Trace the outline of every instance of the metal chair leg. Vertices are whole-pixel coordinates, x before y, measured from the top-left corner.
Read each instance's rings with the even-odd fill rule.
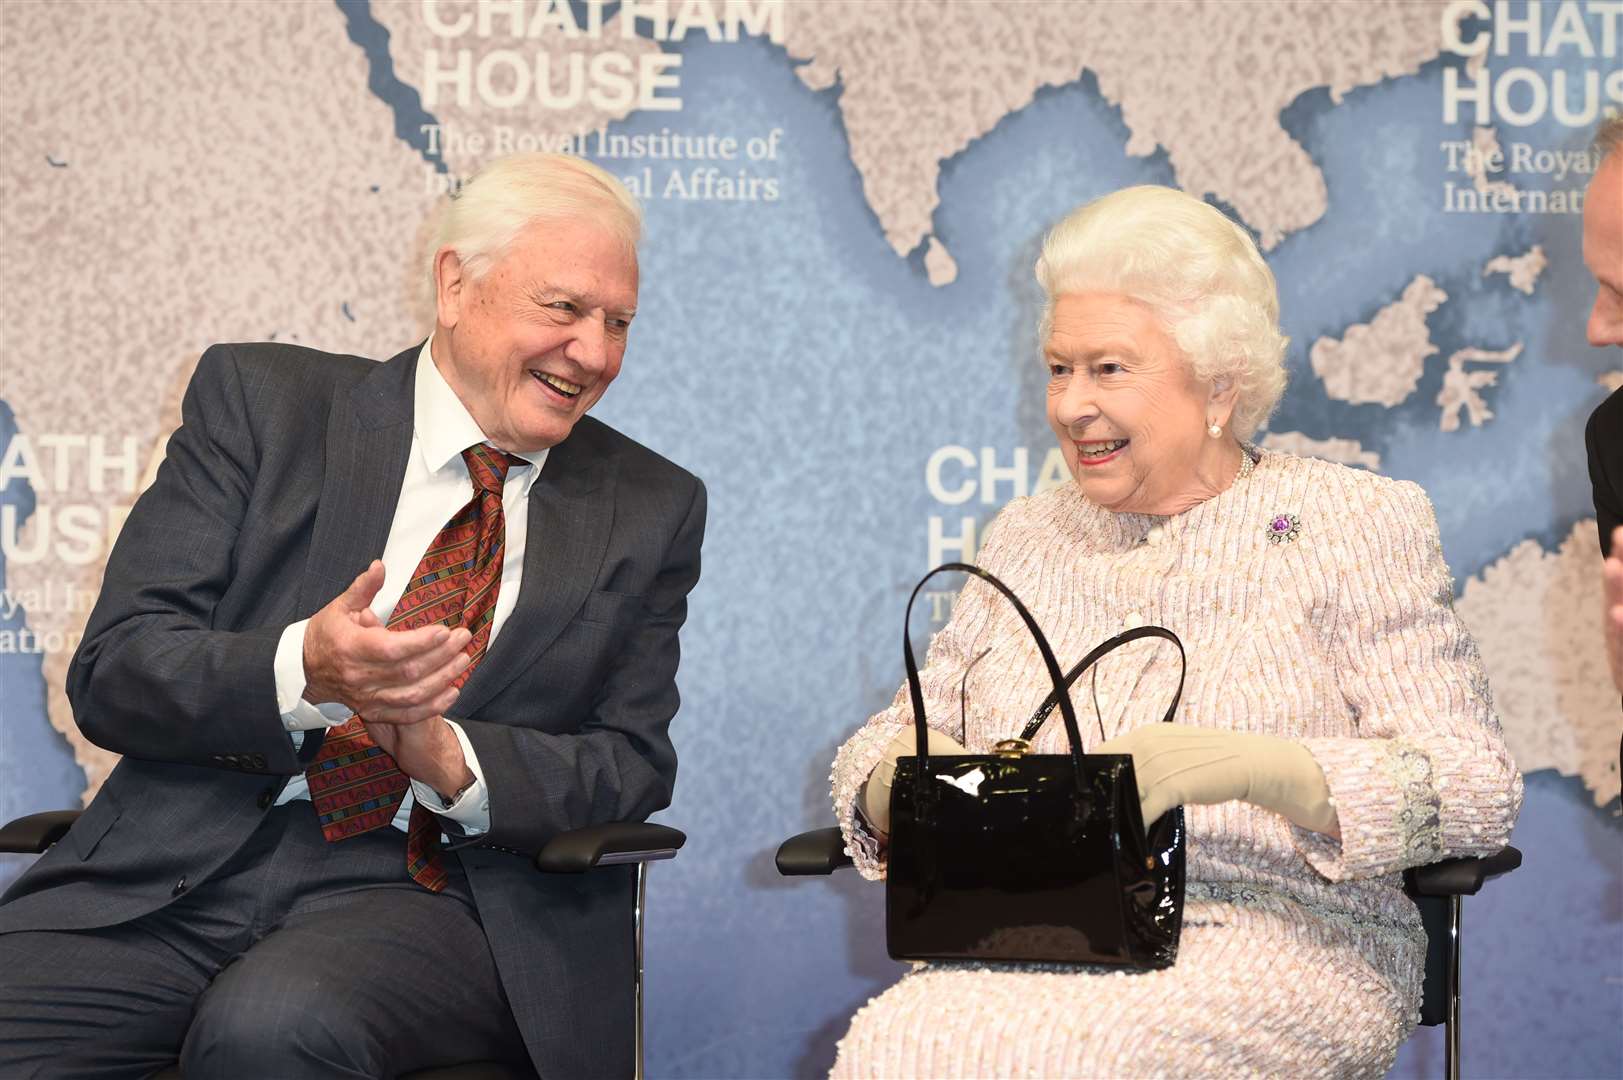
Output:
[[[637,881],[634,911],[634,992],[635,996],[634,1071],[634,1080],[644,1080],[644,1023],[643,1000],[644,952],[644,910],[648,865],[646,861],[637,863]]]
[[[1461,895],[1450,896],[1449,913],[1449,931],[1451,946],[1451,955],[1447,979],[1447,1013],[1445,1025],[1445,1074],[1449,1080],[1459,1080],[1460,1074],[1461,1039],[1460,1002],[1461,920],[1463,904]]]

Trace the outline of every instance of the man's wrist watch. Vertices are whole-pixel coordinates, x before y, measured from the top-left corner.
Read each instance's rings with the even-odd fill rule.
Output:
[[[435,793],[442,803],[442,808],[448,809],[464,796],[477,782],[477,778],[474,778],[460,788],[453,795],[449,796],[435,788]]]

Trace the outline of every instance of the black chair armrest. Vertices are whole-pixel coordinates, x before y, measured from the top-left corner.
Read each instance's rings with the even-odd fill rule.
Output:
[[[839,827],[831,827],[801,833],[783,842],[776,853],[775,862],[780,875],[787,876],[829,875],[839,869],[853,865],[851,857],[845,853],[845,842]]]
[[[41,812],[16,819],[0,827],[0,853],[41,854],[62,838],[80,814],[79,809]]]
[[[585,827],[558,834],[545,845],[533,861],[539,871],[550,873],[581,873],[598,866],[648,862],[674,858],[678,850],[685,844],[686,836],[679,830],[659,824],[642,822],[622,822]]]
[[[1475,895],[1487,880],[1517,869],[1522,864],[1522,853],[1514,846],[1507,846],[1496,854],[1483,858],[1463,858],[1449,859],[1405,871],[1405,891],[1414,897],[1443,897]]]
[[[672,859],[687,839],[681,831],[659,824],[630,822],[586,827],[556,835],[535,858],[537,869],[552,873],[581,873],[595,866]],[[40,854],[61,839],[82,812],[77,810],[41,812],[14,820],[0,827],[0,853]]]

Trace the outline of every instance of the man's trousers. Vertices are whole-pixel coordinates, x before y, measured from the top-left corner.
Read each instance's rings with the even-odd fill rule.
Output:
[[[404,833],[388,827],[335,843],[325,841],[311,803],[299,800],[274,808],[244,846],[220,870],[157,911],[122,925],[79,931],[29,931],[0,935],[0,1077],[142,1077],[179,1060],[186,1078],[383,1077],[412,1069],[476,1060],[528,1061],[456,855],[444,856],[450,880],[443,893],[430,893],[405,875]]]

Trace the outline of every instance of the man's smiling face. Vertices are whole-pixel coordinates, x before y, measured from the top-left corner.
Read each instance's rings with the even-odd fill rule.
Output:
[[[472,277],[453,251],[444,249],[436,255],[438,324],[433,355],[445,379],[492,443],[508,451],[532,452],[561,443],[619,373],[638,294],[638,267],[634,251],[611,231],[586,221],[540,221],[529,224],[480,276]]]

